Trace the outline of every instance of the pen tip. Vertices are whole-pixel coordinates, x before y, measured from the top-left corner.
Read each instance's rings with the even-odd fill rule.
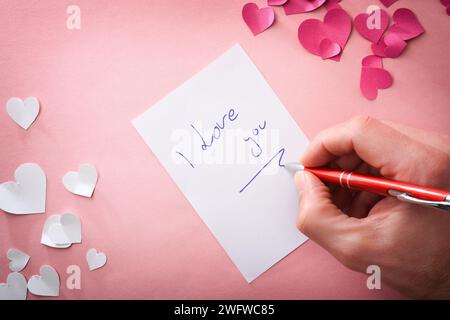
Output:
[[[287,169],[289,171],[294,172],[294,173],[298,171],[302,171],[304,170],[304,166],[298,163],[289,163],[285,164],[285,169]]]

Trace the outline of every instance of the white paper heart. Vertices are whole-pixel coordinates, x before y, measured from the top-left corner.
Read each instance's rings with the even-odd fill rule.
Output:
[[[8,274],[7,283],[0,283],[0,300],[26,300],[27,294],[27,282],[25,278],[22,274],[15,272]]]
[[[91,197],[95,188],[98,176],[95,166],[88,164],[82,164],[79,168],[79,172],[71,171],[67,173],[63,176],[63,184],[68,191],[75,194],[86,197]]]
[[[49,217],[48,217],[44,225],[41,237],[41,243],[50,247],[57,248],[67,248],[71,246],[71,243],[64,244],[60,245],[54,243],[50,238],[48,232],[50,228],[50,226],[56,223],[60,224],[60,216],[58,215],[53,215]]]
[[[25,163],[18,167],[15,172],[15,182],[13,181],[7,182],[0,184],[0,209],[9,213],[16,214],[32,214],[45,212],[46,192],[46,177],[44,172],[37,164],[31,163]]]
[[[92,248],[87,251],[86,258],[89,268],[90,271],[103,267],[106,264],[107,260],[107,256],[102,252],[98,253],[96,249]]]
[[[65,248],[69,247],[73,243],[81,243],[81,222],[77,216],[71,213],[66,213],[62,215],[53,215],[47,218],[46,222],[45,222],[41,237],[41,243],[48,246],[56,248]]]
[[[29,279],[28,284],[28,289],[33,295],[42,296],[59,296],[59,292],[60,284],[59,276],[56,270],[52,267],[48,265],[43,265],[40,269],[40,275],[34,275]]]
[[[24,129],[27,130],[37,117],[39,113],[40,107],[38,99],[35,97],[28,97],[24,102],[21,98],[13,97],[7,101],[7,107],[6,105],[7,112],[12,119],[20,126]]]
[[[7,253],[7,258],[10,260],[9,265],[9,269],[14,272],[18,272],[23,270],[27,264],[30,258],[31,257],[27,254],[18,249],[14,248],[10,248]]]
[[[63,244],[72,243],[81,243],[81,223],[78,217],[71,213],[66,213],[60,216],[60,222],[51,225],[48,231],[50,238],[54,243],[59,245]]]

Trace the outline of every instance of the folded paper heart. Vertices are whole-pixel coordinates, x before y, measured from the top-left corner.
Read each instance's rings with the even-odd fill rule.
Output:
[[[31,257],[27,254],[18,249],[14,248],[10,248],[7,253],[7,258],[10,260],[9,265],[9,269],[14,272],[19,272],[23,270],[27,264],[30,258]]]
[[[43,230],[41,236],[41,243],[47,246],[55,248],[67,248],[71,246],[71,243],[61,244],[57,244],[52,241],[49,235],[49,230],[52,225],[56,224],[60,224],[60,216],[58,215],[53,215],[49,217],[48,217],[44,225]]]
[[[264,31],[271,26],[274,22],[275,18],[275,14],[273,8],[267,7],[259,9],[255,3],[248,3],[244,5],[242,11],[242,15],[243,19],[249,28],[255,36],[260,33]]]
[[[267,0],[267,4],[271,6],[280,6],[285,4],[288,0]]]
[[[6,212],[14,214],[32,214],[45,212],[46,192],[46,176],[42,169],[37,164],[27,163],[18,167],[15,172],[15,182],[5,182],[0,185],[0,209]]]
[[[359,14],[355,17],[354,22],[355,28],[361,36],[373,43],[378,43],[386,29],[388,28],[389,24],[389,16],[387,12],[381,9],[373,11],[370,15],[366,13]]]
[[[382,2],[384,6],[389,7],[393,4],[399,0],[380,0],[381,2],[381,4]]]
[[[365,67],[379,68],[383,68],[383,65],[382,60],[380,57],[372,55],[370,55],[363,58],[362,62],[362,66]]]
[[[283,7],[286,15],[289,15],[301,13],[308,12],[312,11],[318,8],[324,4],[326,0],[289,0]]]
[[[88,164],[82,164],[79,168],[79,172],[71,171],[67,173],[63,176],[63,184],[68,191],[75,194],[86,197],[91,197],[95,188],[98,177],[97,172],[95,166]]]
[[[337,56],[341,51],[340,45],[335,42],[328,39],[323,39],[320,44],[320,54],[323,60],[324,59],[328,59]]]
[[[413,12],[408,9],[402,8],[394,12],[393,18],[394,24],[389,28],[384,37],[379,40],[378,43],[373,43],[371,47],[374,54],[381,57],[396,58],[402,54],[407,45],[406,40],[410,40],[424,33],[424,29]]]
[[[40,107],[38,99],[35,97],[28,97],[24,102],[21,98],[13,97],[7,101],[7,112],[12,119],[21,127],[26,130],[28,129],[38,116]]]
[[[393,81],[392,77],[389,72],[383,69],[382,58],[372,55],[364,58],[362,62],[362,66],[360,82],[360,88],[362,93],[367,99],[372,100],[376,99],[379,89],[384,89],[388,88],[392,85]]]
[[[15,272],[8,274],[7,283],[0,283],[0,300],[26,300],[27,294],[27,282],[25,278],[22,274]]]
[[[394,24],[389,28],[389,33],[394,33],[404,40],[409,40],[417,37],[425,32],[425,30],[414,13],[410,10],[406,8],[400,8],[394,12],[393,17]]]
[[[371,49],[374,54],[380,57],[384,57],[395,58],[401,55],[406,47],[407,43],[395,33],[388,33],[376,44],[372,44]]]
[[[50,225],[48,230],[48,234],[50,238],[55,244],[60,245],[75,243],[81,243],[81,223],[78,217],[71,213],[67,213],[60,216],[60,222]]]
[[[333,56],[331,59],[339,61],[341,54],[344,49],[350,35],[352,27],[352,18],[342,9],[337,8],[328,11],[324,18],[323,22],[316,19],[307,19],[301,23],[298,29],[298,38],[303,47],[311,53],[322,57],[321,50],[321,44],[324,39],[328,39],[333,42],[339,45],[341,52],[337,55]]]
[[[29,280],[27,285],[28,289],[33,295],[42,296],[50,296],[54,297],[59,296],[60,283],[59,276],[56,270],[52,267],[48,265],[43,265],[40,269],[40,275],[33,275]]]
[[[374,54],[379,57],[386,57],[386,55],[385,51],[387,46],[384,41],[384,38],[382,38],[378,43],[374,43],[371,45],[371,49]]]
[[[81,243],[81,223],[78,217],[71,213],[66,213],[62,215],[53,215],[49,217],[45,222],[41,237],[41,243],[50,247],[57,248],[65,248],[69,247],[73,243]]]
[[[369,68],[363,67],[361,74],[361,91],[365,97],[369,100],[373,100],[377,98],[379,88],[380,89],[385,89],[391,86],[393,81],[390,73],[383,69],[373,68]]]
[[[86,258],[88,265],[90,271],[103,267],[106,263],[107,262],[107,258],[105,254],[101,252],[99,254],[95,248],[92,248],[87,251]]]
[[[406,47],[407,43],[395,33],[390,33],[385,36],[383,40],[386,46],[384,50],[386,57],[393,58],[400,56]]]

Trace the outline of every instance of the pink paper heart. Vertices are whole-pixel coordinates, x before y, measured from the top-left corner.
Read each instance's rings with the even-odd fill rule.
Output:
[[[327,59],[337,56],[341,51],[341,47],[335,42],[329,39],[323,39],[321,42],[319,47],[320,55],[324,60]]]
[[[271,6],[280,6],[285,4],[288,0],[267,0],[267,4]]]
[[[387,46],[386,45],[384,42],[383,37],[377,44],[373,43],[371,46],[372,52],[377,56],[382,57],[386,57],[386,55],[385,50]]]
[[[385,55],[390,58],[395,58],[401,55],[401,54],[406,47],[407,43],[395,33],[388,33],[384,38],[383,40],[386,46],[384,50]]]
[[[388,33],[376,44],[372,44],[372,50],[374,54],[380,57],[384,57],[395,58],[401,55],[405,48],[406,48],[407,44],[402,38],[395,33]]]
[[[414,13],[410,10],[406,8],[400,8],[394,12],[393,16],[394,24],[390,27],[389,32],[395,33],[399,36],[404,40],[409,40],[414,38],[420,35],[425,32],[425,30]]]
[[[369,100],[373,100],[377,97],[379,89],[385,89],[390,87],[393,83],[393,79],[389,72],[383,69],[363,67],[361,74],[360,88],[363,95]]]
[[[362,66],[364,67],[381,68],[382,70],[383,66],[382,59],[378,56],[372,55],[370,55],[363,58],[362,62]]]
[[[378,43],[378,42],[387,28],[389,24],[389,16],[387,12],[381,9],[373,12],[370,15],[366,13],[360,14],[354,18],[354,22],[355,28],[361,36],[373,43]],[[373,19],[375,18],[375,14],[379,15],[380,28],[375,28],[371,29],[369,28],[373,27],[370,20],[368,24],[368,18]]]
[[[445,7],[445,13],[446,11],[448,16],[449,15],[450,17],[450,0],[441,0],[441,2]]]
[[[298,14],[299,13],[309,12],[314,10],[318,8],[324,4],[326,0],[290,0],[283,6],[286,15]]]
[[[389,7],[394,3],[398,1],[399,0],[380,0],[380,2],[382,2],[384,6]]]
[[[249,28],[255,36],[270,27],[274,23],[275,17],[274,11],[272,7],[267,7],[259,9],[255,3],[247,3],[242,10],[242,15],[243,19]]]
[[[450,17],[450,0],[441,0],[442,5],[445,7],[445,10]]]
[[[450,15],[450,0],[441,0],[440,2],[446,7],[446,11],[447,15]]]
[[[342,9],[333,9],[328,11],[324,18],[323,22],[316,19],[307,19],[301,23],[298,29],[298,38],[303,47],[311,53],[315,55],[321,56],[320,45],[324,39],[328,39],[338,44],[341,49],[341,53],[333,57],[332,60],[339,61],[341,54],[344,49],[350,35],[352,27],[352,18]]]
[[[363,59],[362,64],[360,83],[360,89],[362,93],[367,99],[372,100],[376,99],[379,89],[385,89],[390,87],[393,83],[393,79],[389,72],[383,69],[382,63],[382,59],[376,56],[368,56]]]

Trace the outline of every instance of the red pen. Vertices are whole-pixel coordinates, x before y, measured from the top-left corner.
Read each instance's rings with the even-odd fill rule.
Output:
[[[430,188],[383,178],[371,176],[354,172],[350,172],[337,170],[332,170],[324,168],[308,168],[296,163],[285,164],[285,168],[293,172],[305,170],[317,176],[321,181],[331,183],[346,188],[366,191],[382,195],[395,197],[401,201],[428,206],[450,211],[450,191]]]

